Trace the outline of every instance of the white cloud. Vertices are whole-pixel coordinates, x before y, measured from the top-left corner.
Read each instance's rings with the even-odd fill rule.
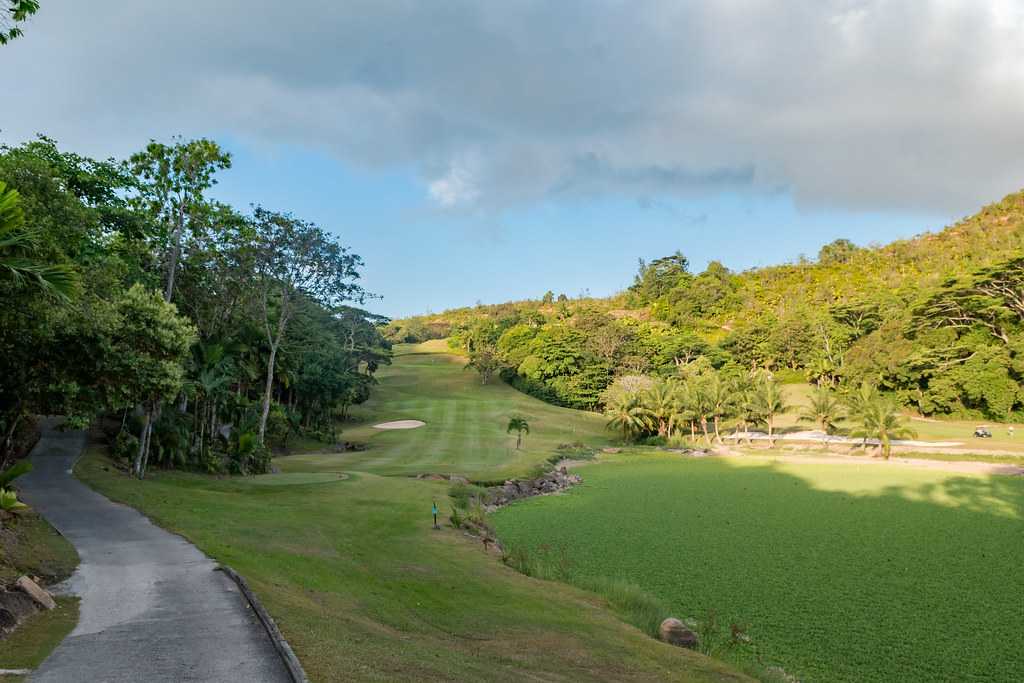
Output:
[[[94,3],[48,0],[21,39],[0,50],[9,96],[0,106],[0,127],[6,140],[22,139],[40,130],[91,154],[128,153],[152,136],[228,134],[257,143],[290,143],[325,149],[350,164],[418,169],[427,195],[444,207],[500,207],[568,195],[668,196],[733,190],[742,192],[789,191],[802,204],[870,210],[893,208],[961,213],[1024,185],[1024,13],[1013,0],[816,0],[680,3],[673,0],[596,0],[416,3],[382,0],[280,2],[225,0],[215,3]]]
[[[478,199],[479,193],[471,174],[466,167],[454,164],[445,175],[430,182],[428,186],[430,195],[441,207],[448,208],[470,205]]]

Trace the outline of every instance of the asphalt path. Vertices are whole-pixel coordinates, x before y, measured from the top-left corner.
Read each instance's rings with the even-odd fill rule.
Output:
[[[205,681],[286,682],[292,681],[269,637],[235,584],[215,568],[217,564],[181,537],[157,527],[136,510],[110,501],[72,477],[71,469],[85,447],[86,435],[79,431],[58,431],[56,420],[47,419],[42,438],[30,455],[35,469],[17,481],[21,495],[74,545],[82,561],[68,583],[66,591],[80,597],[80,619],[75,629],[28,679],[34,683],[65,683],[87,681],[96,683]]]

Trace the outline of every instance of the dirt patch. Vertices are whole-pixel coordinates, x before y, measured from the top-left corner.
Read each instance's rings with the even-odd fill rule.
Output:
[[[396,430],[413,429],[425,426],[425,422],[417,420],[400,420],[381,423],[373,426],[374,429],[385,430]]]

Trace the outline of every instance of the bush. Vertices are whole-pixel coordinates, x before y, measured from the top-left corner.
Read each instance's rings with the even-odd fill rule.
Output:
[[[111,449],[113,456],[127,464],[131,463],[138,454],[139,443],[139,439],[132,434],[127,429],[122,429],[115,438]]]

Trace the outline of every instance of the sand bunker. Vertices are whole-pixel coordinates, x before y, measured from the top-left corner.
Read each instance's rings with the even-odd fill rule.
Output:
[[[382,423],[373,426],[372,428],[384,430],[407,429],[413,429],[425,426],[425,422],[417,420],[400,420]]]

